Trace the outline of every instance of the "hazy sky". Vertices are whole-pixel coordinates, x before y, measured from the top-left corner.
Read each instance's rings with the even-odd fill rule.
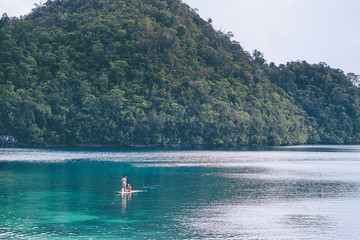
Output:
[[[227,32],[231,31],[235,35],[233,39],[241,43],[244,49],[250,52],[257,49],[265,54],[265,59],[269,62],[273,61],[277,64],[295,60],[305,60],[311,63],[325,62],[333,68],[339,68],[345,71],[360,74],[360,0],[355,0],[182,0],[193,8],[199,9],[198,13],[205,19],[212,18],[215,30],[221,29]],[[40,0],[0,0],[0,14],[7,12],[9,16],[18,16],[27,14],[34,7],[34,3],[40,3]]]

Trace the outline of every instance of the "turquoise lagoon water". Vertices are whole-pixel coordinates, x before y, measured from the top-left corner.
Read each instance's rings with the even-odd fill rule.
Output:
[[[251,150],[228,151],[218,150],[114,150],[74,149],[32,149],[0,148],[0,239],[204,239],[360,239],[360,146],[297,146]],[[132,187],[142,192],[124,195],[114,193],[121,189],[121,179],[125,175]]]

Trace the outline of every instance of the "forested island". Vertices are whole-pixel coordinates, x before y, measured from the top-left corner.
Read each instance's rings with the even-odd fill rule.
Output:
[[[324,63],[315,64],[299,61],[279,65],[268,63],[260,51],[247,52],[233,39],[233,33],[213,30],[211,20],[205,21],[189,6],[178,0],[50,0],[20,18],[3,15],[0,21],[0,145],[54,146],[61,145],[71,146],[97,144],[104,146],[164,145],[209,146],[289,145],[294,144],[356,144],[360,143],[360,88],[356,86],[359,77],[328,66]]]

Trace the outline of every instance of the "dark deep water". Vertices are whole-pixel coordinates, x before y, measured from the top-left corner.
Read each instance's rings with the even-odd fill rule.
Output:
[[[243,151],[201,150],[140,150],[48,149],[0,148],[0,238],[31,239],[183,239],[350,239],[360,239],[360,146],[296,146],[271,148],[264,150]],[[121,180],[122,176],[128,176],[128,181],[134,189],[142,191],[124,196],[114,193],[121,189]]]

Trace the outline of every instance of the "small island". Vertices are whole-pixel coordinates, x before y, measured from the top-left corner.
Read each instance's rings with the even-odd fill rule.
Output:
[[[256,50],[252,53],[245,51],[238,42],[232,40],[233,33],[214,30],[210,21],[202,20],[196,11],[180,1],[115,1],[99,0],[93,1],[76,0],[72,1],[49,1],[36,7],[30,14],[19,18],[3,14],[0,25],[0,144],[10,146],[215,146],[244,146],[310,144],[360,144],[360,90],[356,85],[360,77],[351,73],[346,75],[342,70],[329,67],[326,63],[311,64],[301,61],[289,62],[278,66],[265,60],[263,54]]]

